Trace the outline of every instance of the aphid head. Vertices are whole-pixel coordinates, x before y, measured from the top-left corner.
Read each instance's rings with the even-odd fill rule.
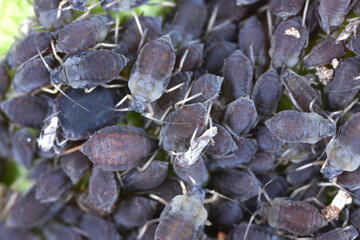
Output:
[[[189,189],[188,195],[194,196],[198,197],[201,201],[203,201],[205,196],[205,191],[201,186],[197,185],[194,186]]]
[[[50,73],[50,75],[51,83],[58,84],[67,84],[63,82],[60,77],[60,68],[57,68],[53,70]]]
[[[145,111],[147,104],[145,104],[139,101],[134,97],[132,97],[129,105],[129,110],[130,110],[141,113],[145,112]]]
[[[323,119],[320,125],[320,137],[325,138],[330,136],[334,136],[336,133],[336,123],[331,121],[328,119]]]

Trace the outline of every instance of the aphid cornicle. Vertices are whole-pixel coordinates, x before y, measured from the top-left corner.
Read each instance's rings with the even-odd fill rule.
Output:
[[[313,144],[324,138],[335,135],[336,131],[336,124],[328,119],[325,119],[318,114],[313,112],[309,113],[286,110],[278,113],[273,117],[265,122],[266,126],[274,136],[276,138],[284,142],[293,143],[298,143],[300,142]]]
[[[128,86],[132,95],[130,109],[135,111],[142,112],[148,104],[160,98],[166,89],[169,83],[171,74],[174,68],[176,56],[175,51],[168,34],[147,43],[144,46],[140,51],[132,73],[128,82]]]

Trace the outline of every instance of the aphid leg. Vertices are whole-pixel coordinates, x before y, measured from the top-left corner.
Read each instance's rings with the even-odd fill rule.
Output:
[[[189,51],[189,49],[186,49],[186,50],[183,55],[180,61],[180,63],[178,67],[179,68],[174,69],[173,74],[172,72],[172,76],[176,75],[178,73],[182,70],[183,66]]]
[[[341,111],[341,114],[344,114],[348,112],[354,105],[358,103],[358,98],[354,98],[356,99],[350,103],[345,109]],[[335,123],[338,122],[339,118],[340,119],[340,116],[335,119]]]
[[[51,44],[51,46],[54,56],[58,61],[62,66],[64,64],[63,60],[57,55],[56,50],[54,45],[54,41],[52,39]]]
[[[206,31],[207,36],[211,31],[212,31],[213,27],[214,24],[218,13],[219,8],[217,4],[214,8],[209,20]]]
[[[303,201],[309,202],[313,202],[320,206],[320,207],[324,208],[327,206],[325,205],[319,201],[316,197],[311,197],[306,199]]]
[[[273,29],[272,18],[271,13],[269,8],[266,12],[267,16],[267,20],[268,28],[269,33],[268,33],[270,38],[271,38],[273,31]]]
[[[250,52],[250,59],[253,66],[254,68],[255,66],[255,61],[253,49],[253,43],[249,46]]]
[[[168,203],[166,200],[154,194],[149,194],[148,196],[153,199],[165,205],[165,207]]]
[[[160,150],[158,149],[157,149],[148,160],[144,165],[144,166],[140,168],[141,167],[137,167],[137,170],[140,172],[142,172],[146,170],[146,169],[151,163],[155,158],[157,154],[158,154]]]
[[[201,91],[200,93],[198,93],[186,99],[184,99],[176,103],[175,104],[176,108],[177,107],[180,105],[185,104],[185,103],[194,99],[202,95]]]
[[[84,91],[86,93],[91,93],[95,88],[96,90],[96,85],[95,87],[89,88],[85,88]]]
[[[295,171],[300,171],[312,166],[320,165],[324,164],[325,161],[317,161],[307,164],[304,165],[295,169]]]
[[[182,189],[182,194],[185,195],[187,194],[187,190],[185,184],[182,180],[179,180],[179,183]]]
[[[57,15],[57,19],[59,19],[61,15],[62,7],[69,1],[67,0],[63,0],[59,3],[58,8]]]
[[[176,3],[167,1],[160,1],[162,2],[149,3],[146,5],[152,6],[156,6],[158,5],[168,7],[176,7]]]
[[[151,220],[145,223],[144,226],[139,229],[139,233],[138,234],[137,239],[141,239],[145,233],[149,225],[154,224],[152,223],[156,223],[160,221],[160,219],[155,219]]]
[[[239,140],[239,136],[226,124],[224,124],[224,126],[232,136],[238,140]]]
[[[342,227],[346,227],[348,225],[349,221],[349,210],[347,207],[345,210],[345,219],[342,225]]]
[[[289,88],[282,78],[280,76],[280,79],[282,83],[286,89],[290,98],[290,99],[293,104],[299,111],[303,112],[302,108],[300,107],[294,97]]]
[[[77,151],[81,149],[83,145],[82,143],[81,145],[77,146],[74,147],[66,150],[60,153],[60,156],[66,155]]]
[[[118,41],[119,27],[120,21],[119,12],[116,12],[115,15],[116,15],[115,26],[115,42],[117,45]]]
[[[6,202],[6,204],[1,213],[1,217],[3,218],[7,215],[11,208],[14,204],[15,203],[17,198],[19,194],[19,192],[15,192],[11,194],[9,198]]]
[[[310,112],[315,113],[314,109],[313,109],[315,101],[316,101],[316,98],[314,98],[310,103],[309,108]]]
[[[134,18],[138,29],[140,34],[142,37],[144,36],[144,32],[139,19],[137,15],[134,10],[131,10],[131,12]]]
[[[90,11],[98,5],[102,3],[104,0],[99,0],[101,1],[97,2],[94,4],[88,7],[85,13],[80,16],[76,19],[75,18],[74,22],[77,21],[81,20],[87,17],[90,13]]]
[[[306,190],[312,186],[313,186],[313,184],[315,183],[311,182],[310,183],[298,188],[297,188],[291,193],[290,198],[295,198],[296,195],[301,192]]]
[[[207,110],[205,122],[205,126],[204,124],[205,127],[205,129],[210,121],[210,128],[212,128],[213,124],[210,113],[212,108],[212,101],[209,105],[208,109]],[[212,139],[211,139],[212,141],[214,140]]]
[[[305,27],[307,14],[309,4],[309,0],[306,0],[303,12],[302,25],[304,27]]]
[[[107,88],[121,88],[126,87],[129,85],[125,84],[101,84],[102,87]]]
[[[129,80],[129,79],[125,77],[121,76],[118,76],[114,79],[123,81],[128,82]]]
[[[120,46],[118,44],[104,43],[98,43],[92,48],[95,49],[96,49],[102,46],[104,47],[113,48]]]
[[[154,111],[150,103],[149,105],[148,103],[147,107],[149,111],[149,116],[153,117],[154,115]]]
[[[130,94],[127,95],[115,105],[115,108],[119,107],[121,105],[127,100],[131,100],[132,95],[128,95]]]

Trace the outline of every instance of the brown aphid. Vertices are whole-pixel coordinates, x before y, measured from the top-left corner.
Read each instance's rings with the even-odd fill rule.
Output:
[[[94,207],[98,210],[105,213],[110,213],[114,208],[120,192],[120,189],[118,181],[115,176],[115,172],[106,171],[97,166],[94,166],[89,180],[89,193],[88,197]]]
[[[222,40],[210,44],[206,47],[205,52],[205,56],[203,65],[208,72],[210,73],[217,74],[221,69],[224,63],[224,60],[228,58],[236,49],[237,45],[228,41]]]
[[[197,94],[201,93],[201,95],[191,100],[190,103],[202,102],[206,102],[206,101],[211,99],[216,100],[216,96],[218,96],[220,92],[222,83],[224,78],[211,74],[204,74],[195,81],[193,83],[192,88],[190,93],[190,97]]]
[[[307,69],[311,69],[316,67],[317,66],[321,66],[326,65],[331,63],[334,58],[341,58],[346,54],[346,50],[345,43],[344,41],[337,42],[335,38],[330,37],[322,41],[312,48],[310,52],[303,59],[304,64]]]
[[[357,168],[356,170],[349,172],[351,171],[345,171],[336,177],[336,183],[342,187],[343,187],[349,190],[355,190],[360,188],[360,168]]]
[[[50,48],[51,46],[51,41],[55,39],[55,35],[51,32],[45,31],[37,31],[32,33],[31,33],[24,38],[14,43],[11,47],[6,60],[8,65],[12,68],[16,67],[38,54],[37,48],[41,52]]]
[[[46,173],[41,177],[37,180],[36,189],[36,199],[42,202],[52,202],[57,200],[66,192],[70,189],[72,185],[70,180],[66,174],[65,174],[61,168],[58,168]]]
[[[81,152],[77,151],[77,152],[72,153],[62,156],[60,160],[62,169],[65,173],[71,180],[73,184],[75,184],[87,173],[90,168],[91,163],[89,159],[83,154]]]
[[[206,151],[208,153],[214,156],[223,156],[237,149],[237,146],[228,130],[222,126],[217,124],[214,124],[215,127],[217,127],[217,133],[213,138],[215,144],[213,145],[210,144]]]
[[[122,178],[122,182],[125,188],[134,191],[143,190],[147,190],[158,186],[165,181],[167,175],[168,169],[168,162],[158,161],[152,161],[149,165],[144,171],[140,171],[136,169],[131,170]]]
[[[175,66],[178,67],[180,66],[180,63],[186,51],[187,49],[188,51],[186,57],[181,70],[184,71],[194,71],[201,65],[203,61],[203,57],[204,45],[202,44],[193,44],[190,46],[185,46],[181,48],[176,51],[176,61]]]
[[[253,74],[253,70],[252,65],[250,61],[240,50],[236,50],[235,52],[228,57],[225,61],[222,69],[222,73],[224,77],[224,91],[225,97],[230,100],[234,100],[240,97],[250,96],[252,91],[253,83],[252,84]]]
[[[225,113],[223,124],[226,124],[236,135],[244,134],[248,133],[255,122],[258,116],[253,100],[244,97],[240,97],[234,101],[229,104]]]
[[[270,226],[276,229],[281,229],[296,235],[302,236],[306,236],[311,234],[315,232],[326,225],[326,223],[324,219],[316,208],[310,204],[304,201],[295,201],[290,199],[284,198],[276,198],[272,200],[272,201],[267,213],[268,218],[268,222]]]
[[[284,19],[288,18],[289,17],[297,15],[302,9],[304,5],[305,1],[306,0],[271,0],[270,3],[270,9],[273,14]]]
[[[355,227],[353,225],[349,225],[349,226],[341,228],[337,228],[323,234],[322,234],[315,239],[317,240],[354,240],[359,234]]]
[[[5,101],[1,103],[1,108],[8,117],[11,122],[18,124],[22,126],[40,129],[43,125],[43,121],[51,111],[50,106],[49,108],[48,100],[44,98],[35,96],[25,95],[26,96],[21,96],[10,99]]]
[[[14,160],[19,164],[20,164],[28,168],[29,167],[31,166],[34,156],[36,148],[36,143],[35,136],[29,132],[26,128],[22,129],[21,129],[14,134],[11,139],[12,145],[12,151]]]
[[[68,54],[74,54],[92,47],[98,43],[104,40],[111,26],[110,22],[114,20],[112,18],[109,14],[105,16],[95,16],[90,18],[86,20],[82,20],[73,22],[65,27],[59,31],[56,47],[56,51]]]
[[[284,142],[293,143],[298,143],[298,142],[314,144],[322,139],[335,135],[336,131],[336,124],[328,119],[325,119],[318,114],[313,112],[311,113],[300,112],[289,110],[278,112],[274,117],[273,117],[265,122],[266,126],[274,136],[276,138]]]
[[[159,38],[145,44],[143,48],[141,49],[134,67],[134,70],[129,80],[128,85],[132,95],[131,104],[130,108],[141,113],[148,104],[160,98],[168,86],[175,63],[175,51],[168,34]]]
[[[3,97],[8,88],[8,87],[10,83],[10,77],[7,71],[6,66],[4,61],[0,61],[0,96]]]
[[[139,165],[144,157],[149,155],[152,147],[152,143],[143,129],[127,126],[120,126],[116,125],[114,126],[106,127],[98,131],[90,137],[88,141],[82,146],[81,150],[92,162],[105,170],[112,171],[123,171]]]
[[[17,92],[23,92],[27,93],[37,89],[47,84],[50,84],[50,74],[48,70],[41,59],[38,58],[28,62],[20,69],[16,72],[12,81],[11,89]],[[45,56],[44,59],[47,64],[51,67],[56,67],[56,62],[52,56]]]
[[[202,103],[196,103],[181,107],[175,111],[169,114],[165,120],[166,124],[162,128],[160,134],[163,140],[162,145],[163,149],[167,151],[171,151],[180,152],[185,149],[186,149],[196,129],[198,129],[197,132],[196,137],[200,136],[204,128],[207,110]]]

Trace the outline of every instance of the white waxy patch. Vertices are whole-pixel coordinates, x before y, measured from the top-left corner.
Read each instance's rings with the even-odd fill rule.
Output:
[[[329,222],[330,221],[339,219],[338,218],[338,216],[340,212],[344,207],[352,202],[352,198],[349,193],[340,189],[335,197],[329,206],[327,206],[327,208],[322,210],[322,214],[325,220]]]
[[[54,144],[56,137],[57,127],[58,129],[59,120],[57,116],[53,116],[55,117],[52,117],[49,124],[45,127],[37,140],[38,145],[39,149],[45,152],[48,152],[54,145]]]
[[[292,37],[300,38],[301,36],[298,30],[293,27],[289,29],[286,29],[285,31],[285,35],[294,36]]]

